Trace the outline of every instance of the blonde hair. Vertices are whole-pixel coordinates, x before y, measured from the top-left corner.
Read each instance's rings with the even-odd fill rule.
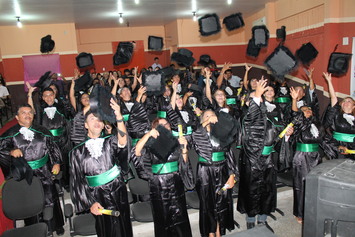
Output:
[[[351,97],[349,96],[344,98],[339,102],[340,107],[342,105],[346,99],[350,99],[354,104],[354,108],[352,112],[353,113],[351,114],[355,116],[355,100]],[[342,109],[341,107],[341,112],[344,112]]]

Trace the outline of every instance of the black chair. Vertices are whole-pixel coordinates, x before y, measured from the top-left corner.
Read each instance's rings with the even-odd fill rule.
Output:
[[[64,213],[65,217],[69,220],[70,234],[70,236],[78,236],[76,235],[83,236],[87,236],[96,235],[95,220],[94,216],[90,213],[79,214],[79,215],[74,216],[73,205],[71,204],[66,204],[64,208]]]
[[[38,223],[23,227],[16,228],[16,220],[22,220],[43,214],[43,220],[48,222],[52,219],[53,215],[53,208],[45,208],[45,200],[44,193],[41,181],[37,177],[33,177],[32,184],[29,186],[26,180],[18,181],[11,179],[5,182],[3,189],[3,196],[2,200],[3,204],[3,211],[6,217],[14,221],[14,229],[8,230],[3,233],[2,237],[11,237],[34,236],[39,237],[48,235],[48,226],[44,223]],[[52,235],[51,231],[49,235]]]
[[[139,178],[135,170],[133,170],[135,174],[135,178],[128,181],[128,186],[131,194],[136,197],[136,202],[130,205],[131,210],[132,218],[137,221],[140,222],[153,222],[153,218],[151,205],[150,201],[140,201],[140,196],[149,195],[150,193],[149,182]]]

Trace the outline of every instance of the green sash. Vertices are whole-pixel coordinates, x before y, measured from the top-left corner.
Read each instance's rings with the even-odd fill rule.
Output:
[[[157,117],[160,118],[166,118],[167,114],[166,111],[157,111]]]
[[[266,156],[272,154],[270,153],[274,152],[273,146],[264,146],[262,153],[262,155]]]
[[[226,99],[226,104],[229,105],[235,105],[236,103],[236,99],[234,98],[230,98]]]
[[[316,144],[309,144],[297,143],[296,149],[297,151],[306,152],[317,152],[319,148],[319,144],[315,143]]]
[[[100,186],[106,184],[110,182],[120,175],[120,171],[116,164],[112,168],[105,172],[101,174],[93,176],[86,176],[86,178],[90,187],[95,187]]]
[[[125,122],[129,120],[130,114],[126,114],[122,115],[123,117],[123,121],[125,121]]]
[[[165,174],[174,172],[178,171],[178,161],[172,161],[174,162],[170,162],[158,164],[153,164],[152,167],[152,172],[155,174]]]
[[[33,170],[36,169],[42,168],[48,161],[48,154],[45,155],[45,156],[37,160],[31,161],[27,161],[27,162],[29,165]]]
[[[288,97],[279,97],[275,99],[275,103],[290,103],[291,101],[292,100]]]
[[[63,134],[64,130],[63,126],[62,128],[54,129],[49,130],[53,136],[61,136]]]
[[[134,138],[136,139],[132,139],[132,147],[136,145],[140,139],[141,138]]]
[[[217,162],[225,160],[225,153],[223,152],[213,152],[212,155],[212,162]],[[200,156],[199,157],[199,161],[202,162],[209,162],[206,159]]]
[[[355,134],[349,134],[337,132],[334,131],[333,134],[333,138],[337,140],[338,141],[340,141],[352,143],[354,142]]]
[[[186,135],[188,135],[192,134],[192,127],[190,126],[189,125],[186,129],[186,133],[183,133],[184,137]],[[172,131],[172,135],[175,137],[179,137],[179,133],[176,131]]]

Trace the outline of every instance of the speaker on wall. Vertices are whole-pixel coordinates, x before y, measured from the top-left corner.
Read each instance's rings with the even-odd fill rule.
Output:
[[[83,68],[88,67],[94,65],[94,62],[92,54],[84,52],[83,52],[78,55],[77,55],[76,59],[76,63],[79,68]]]
[[[220,18],[216,15],[218,14],[208,14],[203,16],[198,20],[199,26],[199,30],[201,35],[203,36],[207,36],[211,35],[216,34],[221,31],[221,27],[219,19]]]
[[[321,237],[326,236],[354,236],[355,230],[355,200],[354,196],[355,192],[355,161],[348,159],[337,159],[333,160],[327,161],[317,166],[306,176],[305,188],[304,227],[303,232],[303,236]]]
[[[163,38],[161,37],[153,36],[149,36],[148,39],[148,49],[152,50],[161,51],[163,47],[164,43],[163,45]]]
[[[243,27],[245,25],[244,21],[242,17],[242,13],[238,13],[225,17],[223,20],[223,25],[224,23],[228,31],[230,31]]]
[[[332,53],[329,59],[328,68],[327,72],[331,73],[336,76],[340,76],[344,74],[346,74],[347,71],[349,66],[349,62],[351,58],[352,54],[342,53]]]

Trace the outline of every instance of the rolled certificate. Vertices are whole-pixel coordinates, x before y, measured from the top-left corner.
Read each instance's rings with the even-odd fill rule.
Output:
[[[116,216],[116,217],[120,216],[120,212],[118,211],[105,209],[101,209],[99,210],[102,214],[107,215]]]

